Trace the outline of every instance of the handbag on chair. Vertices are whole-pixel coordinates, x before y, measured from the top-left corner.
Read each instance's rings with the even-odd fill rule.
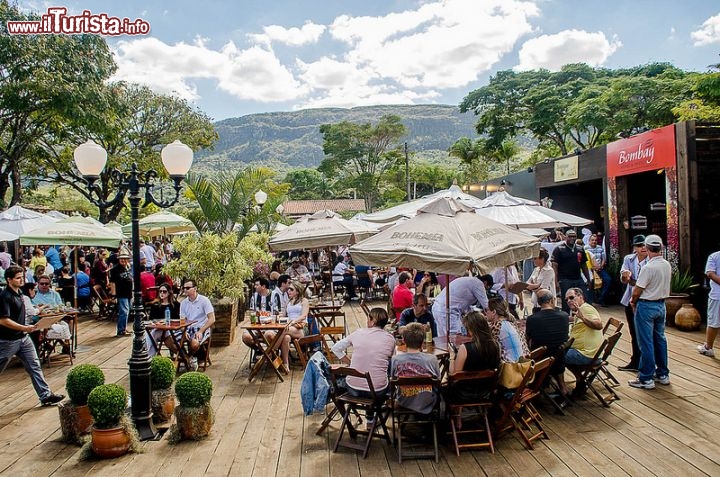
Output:
[[[525,374],[531,366],[534,366],[534,360],[522,357],[518,362],[502,362],[500,368],[498,379],[498,385],[499,385],[506,389],[515,389],[519,387]]]

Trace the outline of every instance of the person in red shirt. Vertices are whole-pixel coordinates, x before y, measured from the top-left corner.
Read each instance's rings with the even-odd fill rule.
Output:
[[[141,257],[141,263],[140,284],[143,302],[147,303],[154,301],[157,297],[157,289],[156,285],[155,276],[152,272],[146,270],[145,265],[146,259]]]
[[[410,287],[414,283],[411,279],[411,275],[406,272],[401,272],[398,278],[398,284],[393,291],[392,298],[393,307],[395,311],[396,319],[399,319],[401,313],[404,309],[412,307],[413,303],[413,296],[414,294]]]

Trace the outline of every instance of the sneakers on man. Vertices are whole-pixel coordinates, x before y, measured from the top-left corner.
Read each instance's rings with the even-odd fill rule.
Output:
[[[62,401],[65,397],[65,395],[52,393],[52,394],[41,400],[41,405],[46,406],[56,404]]]
[[[644,381],[639,379],[632,380],[628,382],[628,385],[635,388],[648,389],[653,389],[655,388],[655,384],[654,380],[646,380]]]
[[[666,376],[655,376],[654,378],[654,382],[664,385],[669,385],[670,383],[670,379],[668,375],[664,375]]]
[[[714,350],[711,348],[707,348],[705,343],[697,346],[697,351],[701,354],[710,357],[714,357],[715,355]]]
[[[192,357],[190,361],[190,367],[191,371],[197,371],[198,369],[198,361],[196,357]]]

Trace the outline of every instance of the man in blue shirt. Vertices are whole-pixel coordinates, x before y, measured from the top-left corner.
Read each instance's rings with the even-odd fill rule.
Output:
[[[433,315],[428,309],[428,302],[427,297],[423,294],[416,294],[413,298],[413,306],[404,310],[399,317],[398,327],[403,327],[410,323],[415,322],[430,326],[433,337],[437,337],[437,327]]]
[[[41,275],[38,280],[38,290],[35,297],[32,300],[33,304],[37,305],[44,304],[53,307],[62,306],[63,304],[62,299],[58,293],[51,288],[51,281],[50,277],[46,275]]]
[[[47,261],[53,268],[55,274],[59,275],[61,270],[63,266],[58,250],[54,246],[50,246],[46,252],[45,255]]]

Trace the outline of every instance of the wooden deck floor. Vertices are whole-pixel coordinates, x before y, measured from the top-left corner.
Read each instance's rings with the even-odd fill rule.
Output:
[[[716,452],[720,423],[719,388],[720,361],[699,355],[693,348],[702,341],[702,332],[684,333],[671,328],[668,332],[672,384],[649,391],[631,389],[624,383],[633,376],[628,373],[614,372],[624,382],[618,391],[622,399],[603,409],[593,397],[575,404],[565,417],[543,412],[551,440],[541,441],[534,451],[526,451],[515,435],[507,434],[498,441],[495,456],[486,451],[464,452],[458,459],[449,447],[443,447],[439,464],[426,460],[411,460],[398,465],[394,450],[377,440],[367,460],[348,450],[334,454],[328,449],[337,432],[337,423],[321,438],[314,433],[323,416],[303,417],[298,393],[303,372],[298,368],[281,384],[270,371],[248,384],[248,351],[238,337],[230,347],[214,350],[213,365],[206,371],[215,384],[212,402],[218,418],[209,438],[200,442],[184,442],[173,447],[164,440],[143,443],[144,452],[112,460],[79,462],[79,448],[61,443],[57,409],[39,406],[28,377],[19,365],[8,369],[0,378],[0,475],[17,476],[76,475],[131,476],[219,475],[245,476],[319,476],[452,475],[556,475],[720,475],[720,453]],[[81,317],[80,339],[81,349],[75,363],[96,363],[104,370],[107,382],[116,382],[128,388],[127,360],[130,355],[131,339],[114,337],[114,324]],[[61,392],[69,366],[64,360],[44,370],[52,389]],[[624,336],[611,361],[615,366],[628,360],[629,337]],[[359,306],[354,304],[345,307],[352,330],[365,321]],[[624,317],[620,307],[601,309],[604,316]]]

